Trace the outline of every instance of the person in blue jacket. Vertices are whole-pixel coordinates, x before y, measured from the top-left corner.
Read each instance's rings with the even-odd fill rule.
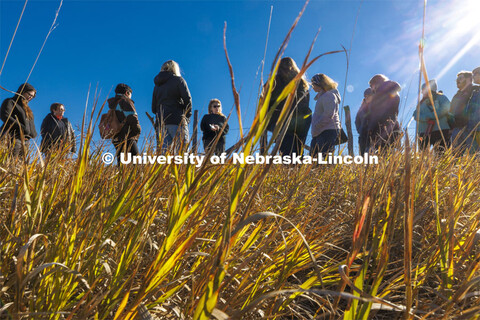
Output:
[[[63,117],[65,110],[64,104],[58,103],[53,103],[50,107],[50,112],[44,119],[41,126],[41,132],[42,140],[40,148],[43,153],[48,153],[53,148],[57,147],[61,144],[68,144],[72,153],[76,153],[76,146],[74,130],[71,124],[67,118]]]
[[[434,102],[434,106],[433,108],[428,93],[428,89],[425,83],[422,86],[422,90],[423,96],[420,102],[418,122],[419,147],[422,149],[427,149],[431,146],[435,147],[437,151],[443,151],[450,146],[450,128],[447,119],[450,108],[450,102],[448,98],[437,90],[437,84],[435,80],[430,80],[429,83]],[[416,120],[417,118],[416,109],[413,115]],[[434,107],[438,118],[438,123],[435,116]]]

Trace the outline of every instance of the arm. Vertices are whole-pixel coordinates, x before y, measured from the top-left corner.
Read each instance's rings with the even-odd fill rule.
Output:
[[[190,118],[192,114],[192,101],[190,92],[186,83],[184,79],[180,77],[179,88],[181,97],[184,103],[184,107],[185,117]]]

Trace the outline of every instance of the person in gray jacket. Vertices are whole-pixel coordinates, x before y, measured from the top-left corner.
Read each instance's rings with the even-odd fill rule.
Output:
[[[160,73],[154,79],[155,85],[152,100],[152,111],[156,116],[155,125],[157,140],[157,149],[160,149],[160,142],[163,141],[163,152],[170,147],[174,141],[175,136],[180,139],[179,143],[185,146],[188,142],[189,138],[188,125],[192,112],[192,99],[187,84],[180,74],[180,69],[178,63],[172,60],[168,60],[162,65]],[[174,150],[178,150],[178,145]]]
[[[336,82],[324,74],[317,74],[311,78],[313,90],[318,94],[315,96],[316,104],[312,119],[312,133],[311,152],[312,154],[333,152],[336,144],[338,140],[341,128],[339,116],[339,106],[341,99],[340,95],[337,89],[338,85]]]

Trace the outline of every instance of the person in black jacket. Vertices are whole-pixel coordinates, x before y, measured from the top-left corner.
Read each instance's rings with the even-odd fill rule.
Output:
[[[216,99],[212,99],[209,103],[208,108],[208,113],[203,117],[201,122],[200,127],[203,132],[203,140],[205,152],[208,152],[210,148],[215,147],[214,154],[218,155],[222,154],[225,150],[225,137],[228,132],[229,127],[226,116],[222,112],[222,108],[220,100]],[[221,134],[217,144],[215,146],[214,144],[218,134]],[[225,128],[222,130],[225,124]]]
[[[68,144],[72,153],[76,153],[76,142],[73,127],[67,118],[63,117],[65,110],[64,104],[59,103],[53,103],[50,107],[50,112],[44,119],[41,126],[41,132],[42,140],[40,149],[44,153],[48,153],[53,148],[57,147],[62,144]]]
[[[116,96],[107,100],[109,108],[115,110],[117,118],[122,125],[122,130],[112,138],[112,142],[116,150],[117,164],[121,164],[121,153],[129,153],[134,156],[139,154],[137,143],[141,130],[141,129],[133,100],[131,100],[132,94],[132,89],[127,85],[122,83],[117,85],[115,90]]]
[[[289,108],[289,115],[293,115],[287,129],[279,149],[282,155],[302,154],[307,135],[312,121],[312,112],[309,106],[309,85],[303,75],[298,84],[292,102]],[[270,101],[269,106],[269,111],[274,108],[273,114],[267,126],[267,130],[273,132],[277,124],[278,119],[285,105],[286,99],[281,101],[275,106],[278,98],[286,86],[299,74],[300,70],[293,59],[289,57],[286,57],[281,59],[275,79]],[[266,84],[263,88],[265,92]]]
[[[4,100],[0,108],[0,119],[4,122],[0,130],[0,136],[7,136],[13,147],[13,156],[16,157],[24,154],[24,151],[28,150],[28,141],[37,136],[34,121],[34,115],[28,104],[36,95],[36,91],[34,87],[27,83],[23,83],[18,89],[15,96]]]
[[[187,85],[185,81],[180,75],[180,70],[178,65],[174,60],[169,60],[162,65],[160,73],[154,79],[155,85],[152,100],[152,111],[156,116],[155,125],[157,141],[157,149],[160,149],[160,142],[163,141],[162,149],[165,151],[172,145],[176,136],[180,139],[180,144],[187,145],[189,138],[188,125],[192,112],[192,102],[190,93]],[[177,145],[175,151],[179,150]]]

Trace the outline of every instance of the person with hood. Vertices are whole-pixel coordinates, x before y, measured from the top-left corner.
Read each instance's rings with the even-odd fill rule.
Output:
[[[213,99],[209,101],[208,109],[208,113],[202,118],[201,122],[200,127],[203,132],[203,140],[205,152],[208,152],[210,148],[212,148],[216,138],[221,133],[220,137],[217,144],[215,146],[214,155],[221,155],[225,150],[225,145],[226,141],[225,137],[228,132],[229,127],[226,116],[222,112],[222,108],[221,103],[219,99]],[[222,130],[225,124],[225,128]]]
[[[107,100],[109,109],[114,109],[118,120],[122,125],[121,130],[112,138],[112,142],[116,150],[117,164],[120,164],[121,153],[130,153],[132,157],[139,154],[137,143],[141,130],[133,99],[131,101],[132,93],[132,89],[127,84],[119,83],[115,89],[115,96]]]
[[[337,83],[325,74],[317,74],[312,77],[311,81],[313,89],[317,94],[315,97],[316,103],[312,121],[312,131],[311,154],[334,152],[334,148],[339,139],[341,127],[339,115],[339,106],[341,99],[340,95],[337,89],[339,83]]]
[[[53,103],[50,107],[50,112],[44,119],[41,126],[41,132],[42,140],[40,149],[44,153],[48,153],[52,148],[56,147],[60,144],[68,144],[72,153],[76,153],[76,142],[73,127],[67,118],[63,117],[65,110],[64,104],[59,103]]]
[[[6,136],[13,147],[13,156],[16,157],[25,153],[23,147],[25,144],[25,150],[28,150],[28,143],[30,139],[35,138],[37,134],[34,122],[34,116],[32,111],[28,104],[36,95],[36,90],[31,84],[25,83],[20,85],[14,97],[5,99],[0,108],[0,119],[4,122],[0,130],[0,136]]]
[[[304,75],[299,81],[292,101],[290,107],[290,111],[291,119],[286,129],[285,134],[279,148],[281,155],[291,155],[294,153],[298,155],[302,154],[312,119],[312,112],[309,106],[309,85]],[[285,57],[280,60],[277,73],[273,85],[269,106],[269,111],[275,108],[267,126],[268,131],[273,132],[276,126],[280,115],[285,105],[287,98],[277,103],[277,99],[288,84],[299,74],[300,70],[293,59],[290,57]],[[266,91],[266,83],[263,90]],[[267,94],[264,91],[263,95]]]
[[[162,65],[160,73],[154,79],[155,85],[152,100],[152,111],[156,116],[155,125],[157,141],[157,151],[160,147],[160,141],[163,141],[162,149],[164,151],[170,147],[174,141],[175,136],[180,139],[180,144],[187,145],[189,138],[188,124],[192,113],[192,99],[187,84],[180,74],[180,69],[178,63],[172,60],[168,60]]]
[[[429,83],[434,103],[434,109],[432,106],[428,93],[428,89],[425,83],[422,86],[422,92],[423,96],[420,102],[417,128],[420,143],[419,144],[420,149],[428,149],[431,145],[437,148],[438,151],[445,151],[450,145],[450,128],[448,124],[447,119],[450,108],[450,102],[448,98],[441,93],[437,92],[437,84],[435,80],[430,80]],[[417,118],[417,113],[415,109],[413,116],[416,121]],[[438,119],[438,124],[434,113],[436,112]]]
[[[400,127],[397,119],[398,115],[400,99],[399,92],[401,88],[397,82],[389,80],[384,74],[378,74],[370,79],[369,83],[370,87],[374,93],[370,106],[370,110],[369,115],[366,119],[366,127],[368,138],[367,150],[371,149],[376,150],[382,147],[386,147],[392,145],[395,141],[399,133]]]
[[[356,116],[355,123],[356,128],[359,135],[358,141],[360,154],[363,155],[367,150],[367,144],[368,135],[366,129],[366,120],[369,115],[369,107],[373,97],[373,92],[371,88],[367,88],[364,92],[364,98]]]

